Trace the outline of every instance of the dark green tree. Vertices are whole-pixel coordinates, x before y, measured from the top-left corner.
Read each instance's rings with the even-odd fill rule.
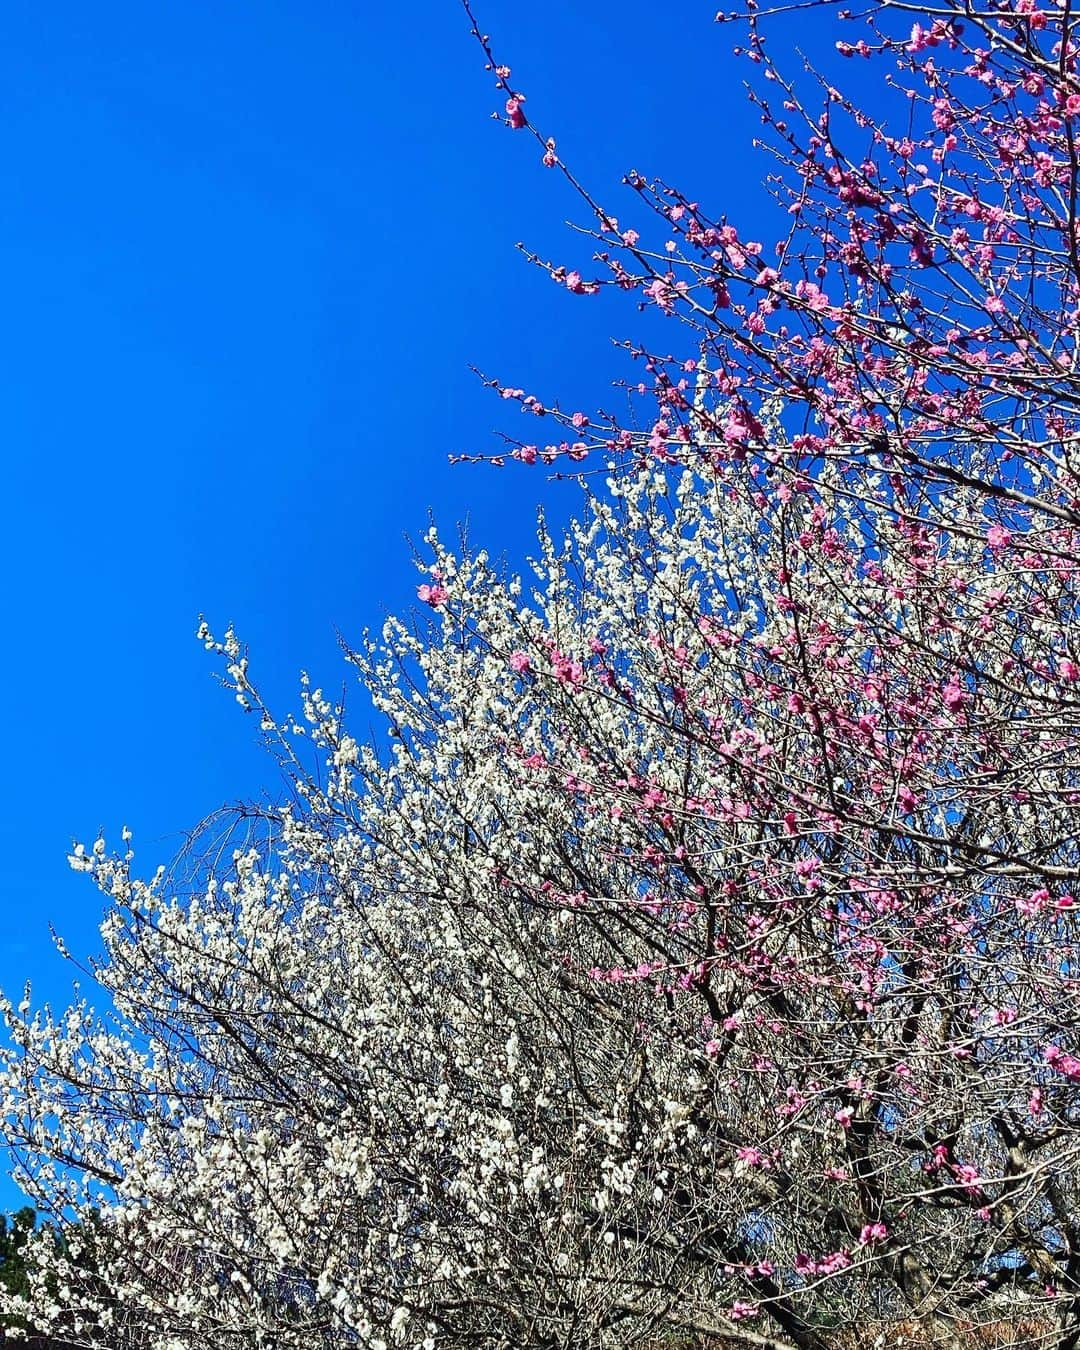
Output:
[[[6,1292],[16,1294],[26,1292],[28,1283],[24,1252],[27,1240],[36,1227],[37,1214],[31,1206],[25,1206],[11,1216],[0,1215],[0,1284]],[[0,1325],[0,1338],[15,1328],[15,1323],[7,1321]]]
[[[37,1227],[37,1214],[33,1207],[25,1206],[9,1216],[0,1213],[0,1286],[5,1292],[17,1295],[27,1291],[29,1279],[26,1252],[28,1239]],[[0,1347],[8,1345],[25,1350],[74,1350],[66,1341],[44,1334],[22,1319],[8,1316],[0,1319]]]

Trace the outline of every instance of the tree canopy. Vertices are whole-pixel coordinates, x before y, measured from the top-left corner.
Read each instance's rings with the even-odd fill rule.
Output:
[[[26,1206],[10,1216],[0,1214],[0,1284],[6,1292],[16,1296],[25,1294],[28,1289],[24,1256],[26,1242],[36,1223],[36,1213],[32,1207]]]
[[[1080,716],[1077,152],[1080,82],[1070,8],[946,3],[925,16],[890,2],[837,18],[840,57],[877,62],[906,94],[902,126],[890,125],[812,72],[794,82],[770,58],[766,16],[752,11],[743,45],[773,156],[780,240],[767,246],[677,188],[628,175],[635,226],[622,225],[579,184],[480,32],[508,122],[581,192],[596,252],[590,267],[538,261],[576,298],[611,287],[669,320],[674,356],[643,340],[628,417],[575,411],[495,381],[548,443],[513,437],[497,458],[583,474],[583,509],[564,535],[540,525],[535,563],[519,576],[429,533],[417,619],[392,621],[345,652],[386,732],[365,744],[344,706],[305,680],[295,715],[268,707],[238,636],[199,629],[240,704],[255,712],[288,777],[288,796],[208,821],[176,867],[140,878],[130,844],[77,846],[71,859],[109,898],[97,977],[112,1013],[9,1006],[1,1101],[29,1193],[82,1226],[61,1245],[38,1238],[28,1281],[5,1305],[96,1347],[567,1347],[594,1350],[710,1335],[737,1345],[815,1350],[916,1327],[927,1345],[1080,1344],[1080,1017],[1078,1011]]]

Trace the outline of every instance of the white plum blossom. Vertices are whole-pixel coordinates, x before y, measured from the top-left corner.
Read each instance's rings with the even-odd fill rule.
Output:
[[[659,491],[652,470],[595,500],[563,540],[542,531],[531,585],[428,541],[448,597],[419,628],[396,620],[348,654],[391,734],[385,753],[347,732],[340,708],[305,680],[299,715],[270,736],[292,777],[288,801],[212,820],[195,849],[145,882],[101,841],[72,855],[108,898],[98,973],[102,1016],[80,1001],[61,1014],[6,1004],[9,1039],[0,1088],[22,1183],[73,1235],[65,1248],[41,1236],[31,1314],[84,1345],[185,1347],[629,1345],[667,1331],[718,1330],[772,1320],[788,1334],[812,1325],[818,1298],[846,1299],[854,1317],[867,1288],[847,1272],[872,1266],[879,1309],[922,1298],[946,1265],[969,1303],[997,1252],[1049,1265],[1075,1190],[1073,984],[1061,898],[1071,861],[1076,713],[1055,701],[1049,740],[1029,736],[1024,723],[1055,691],[1028,684],[1024,716],[998,722],[1014,780],[1040,796],[1038,812],[1016,803],[1002,816],[980,773],[959,777],[966,746],[947,708],[921,752],[882,725],[882,688],[939,689],[953,656],[947,629],[880,659],[838,570],[795,568],[778,587],[760,552],[760,508],[735,492],[714,503],[689,473]],[[940,559],[937,579],[957,621],[985,605],[977,541]],[[793,611],[829,616],[811,689],[794,657]],[[1054,644],[1059,632],[1030,633],[1017,610],[1014,631],[983,630],[988,670],[1022,642]],[[864,527],[856,508],[823,478],[815,492],[849,544]],[[219,646],[202,630],[257,708],[263,704],[234,634]],[[829,738],[805,711],[809,699],[844,712]],[[916,825],[896,783],[920,797]],[[1038,877],[1010,860],[1039,856]],[[850,664],[866,668],[853,695]],[[971,587],[948,585],[967,566]]]

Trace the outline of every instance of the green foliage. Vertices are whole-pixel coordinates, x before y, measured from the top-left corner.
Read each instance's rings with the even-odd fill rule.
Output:
[[[0,1214],[0,1285],[5,1293],[20,1294],[27,1292],[28,1280],[24,1251],[28,1238],[35,1228],[37,1216],[33,1208],[28,1206],[22,1208],[10,1217]],[[13,1319],[0,1320],[0,1329],[8,1331],[20,1326],[25,1330],[30,1330],[25,1324]]]

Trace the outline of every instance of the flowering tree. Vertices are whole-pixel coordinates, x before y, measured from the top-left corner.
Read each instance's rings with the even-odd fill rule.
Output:
[[[396,623],[349,655],[391,733],[385,754],[349,735],[341,709],[305,685],[300,716],[281,720],[261,700],[236,636],[201,634],[290,770],[291,803],[207,825],[186,868],[143,881],[101,841],[72,855],[111,898],[98,977],[116,1018],[9,1006],[2,1104],[31,1195],[78,1227],[74,1242],[47,1245],[19,1312],[97,1346],[629,1347],[663,1334],[718,1334],[744,1346],[825,1348],[853,1325],[866,1342],[893,1324],[915,1322],[927,1343],[958,1348],[1011,1328],[1012,1344],[1080,1345],[1080,1019],[1078,1009],[1080,718],[1077,180],[1080,98],[1070,8],[946,3],[892,32],[903,5],[876,5],[840,44],[841,56],[879,62],[906,92],[902,127],[880,124],[822,82],[818,110],[772,65],[758,13],[742,50],[764,77],[756,97],[773,148],[787,232],[769,251],[670,186],[629,179],[667,237],[651,246],[595,203],[596,273],[544,264],[575,295],[614,285],[682,323],[689,350],[678,360],[641,349],[645,429],[559,409],[506,384],[498,389],[555,435],[511,442],[509,457],[608,473],[564,541],[541,530],[539,558],[525,583],[431,538],[425,625]],[[510,126],[539,138],[545,163],[572,178],[488,47]]]

